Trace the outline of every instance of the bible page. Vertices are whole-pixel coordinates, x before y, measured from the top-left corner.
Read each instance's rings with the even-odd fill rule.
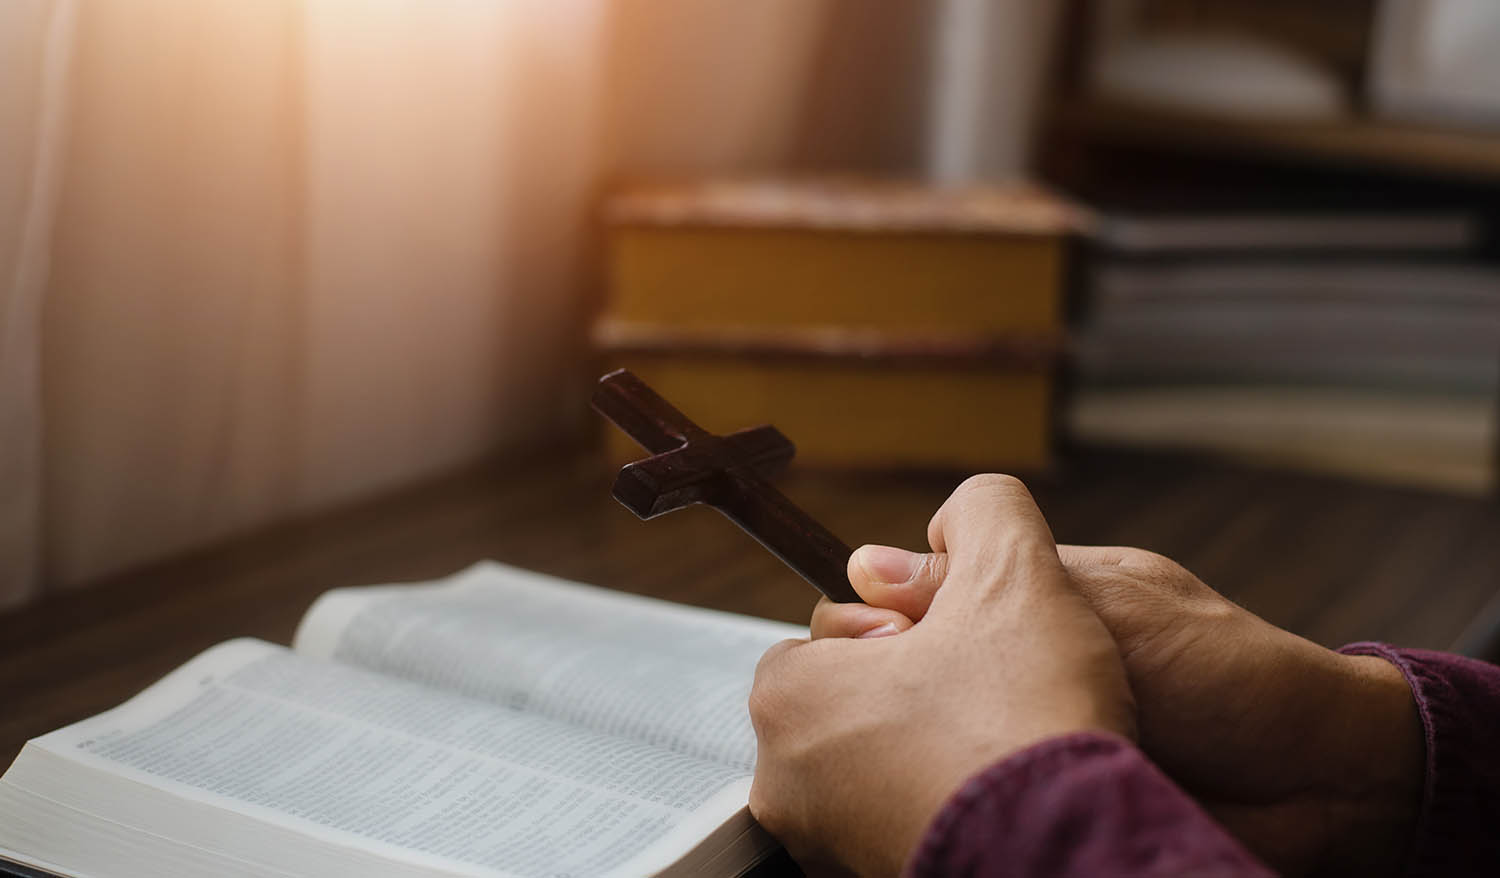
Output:
[[[540,876],[553,877],[653,874],[718,826],[749,821],[742,811],[750,782],[744,770],[342,665],[305,657],[261,641],[237,640],[212,648],[121,707],[33,740],[0,783],[0,844],[83,874],[315,874]],[[81,815],[95,815],[95,835],[78,832]],[[91,836],[115,840],[99,847],[82,843]]]
[[[433,584],[341,589],[324,594],[304,617],[294,647],[306,655],[350,663],[418,683],[542,715],[610,735],[623,736],[750,771],[754,765],[755,741],[746,706],[756,664],[767,648],[782,639],[808,636],[804,627],[681,605],[576,583],[487,561]]]

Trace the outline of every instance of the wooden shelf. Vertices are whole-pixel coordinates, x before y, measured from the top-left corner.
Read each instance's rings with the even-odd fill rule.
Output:
[[[1271,121],[1160,110],[1111,102],[1081,101],[1057,104],[1051,109],[1050,121],[1062,134],[1091,141],[1239,155],[1324,161],[1466,179],[1500,182],[1500,132],[1473,132],[1385,122],[1358,117],[1311,121]]]

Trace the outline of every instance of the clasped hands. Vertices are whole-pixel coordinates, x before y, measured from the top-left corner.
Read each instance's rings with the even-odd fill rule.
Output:
[[[808,641],[786,641],[769,650],[758,667],[750,708],[760,747],[750,811],[808,869],[896,875],[943,803],[968,777],[1034,743],[1066,733],[1091,731],[1128,737],[1256,854],[1284,873],[1392,871],[1420,806],[1423,763],[1422,732],[1409,689],[1398,670],[1380,658],[1340,655],[1271,625],[1223,598],[1170,559],[1137,549],[1058,546],[1024,484],[1009,476],[987,475],[966,480],[937,512],[928,527],[929,554],[865,545],[850,558],[849,577],[864,604],[818,603]]]

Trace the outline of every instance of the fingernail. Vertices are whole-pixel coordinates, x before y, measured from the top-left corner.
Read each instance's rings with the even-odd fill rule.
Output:
[[[899,629],[895,623],[888,622],[857,635],[857,639],[874,638],[892,635],[899,633]]]
[[[894,547],[875,545],[862,547],[859,553],[859,562],[868,577],[877,582],[889,584],[900,584],[909,581],[916,571],[920,555]]]

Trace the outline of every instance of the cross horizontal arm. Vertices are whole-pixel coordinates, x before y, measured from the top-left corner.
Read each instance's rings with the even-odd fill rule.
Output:
[[[694,439],[677,448],[624,466],[617,477],[612,494],[641,519],[647,519],[696,503],[718,504],[727,485],[736,478],[770,477],[780,473],[795,453],[794,444],[772,426],[765,425],[722,437],[708,435]]]

